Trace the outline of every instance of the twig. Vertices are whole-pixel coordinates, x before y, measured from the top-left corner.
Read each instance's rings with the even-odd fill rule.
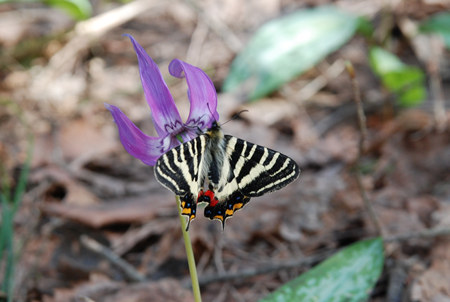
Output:
[[[322,137],[328,133],[332,128],[338,125],[343,122],[353,119],[353,117],[357,115],[356,109],[353,104],[344,104],[343,106],[339,106],[336,110],[319,120],[314,126],[314,127],[318,134],[318,136]],[[375,111],[379,108],[383,106],[383,102],[374,102],[372,103],[367,103],[363,104],[363,110],[370,113]]]
[[[382,235],[383,235],[382,229],[374,210],[372,206],[371,202],[363,185],[362,180],[361,174],[358,167],[357,169],[356,167],[356,175],[357,185],[366,208],[369,214],[371,220],[375,227],[377,231],[377,234]]]
[[[431,238],[441,236],[450,236],[450,228],[436,228],[434,229],[429,229],[421,231],[418,231],[410,233],[387,236],[383,238],[384,242],[406,241],[407,240],[423,238]]]
[[[120,269],[127,277],[130,280],[134,282],[142,282],[146,280],[145,276],[138,272],[136,269],[123,259],[121,258],[110,249],[108,247],[104,246],[95,240],[91,238],[86,235],[81,235],[80,240],[82,245],[92,251],[104,257],[114,265]]]
[[[360,90],[359,85],[356,79],[355,71],[352,64],[350,62],[346,62],[346,66],[348,74],[350,75],[355,104],[356,104],[358,121],[361,134],[359,142],[359,156],[363,155],[364,148],[364,144],[367,138],[367,134],[366,119],[363,108],[362,103]]]
[[[322,253],[316,255],[304,258],[292,260],[275,264],[271,263],[267,265],[235,272],[231,272],[219,274],[213,274],[208,276],[204,276],[199,279],[200,286],[204,286],[211,283],[220,282],[243,279],[274,272],[286,269],[294,268],[298,268],[304,266],[310,266],[326,258],[335,251],[329,251]]]
[[[112,249],[116,254],[121,256],[130,251],[134,247],[138,244],[141,243],[151,236],[159,236],[166,233],[175,227],[176,223],[173,219],[167,219],[167,217],[157,217],[152,219],[147,223],[139,228],[135,229],[131,229],[117,239],[113,241]]]
[[[185,0],[185,2],[197,12],[202,21],[206,23],[212,31],[216,33],[219,37],[223,39],[227,47],[235,53],[237,53],[243,48],[243,44],[240,40],[226,24],[222,22],[218,16],[211,16],[203,10],[195,0]]]
[[[447,124],[447,120],[445,112],[444,97],[442,87],[442,83],[439,71],[440,61],[442,61],[442,57],[444,48],[443,42],[437,37],[430,37],[431,42],[430,45],[432,55],[430,56],[426,66],[428,72],[430,76],[430,86],[431,94],[433,98],[433,112],[437,130],[442,132],[446,130]]]
[[[360,132],[360,136],[358,152],[355,171],[357,184],[362,198],[370,218],[376,229],[378,235],[383,235],[383,231],[380,223],[376,215],[371,202],[363,185],[361,171],[359,170],[359,166],[362,157],[364,153],[364,145],[366,141],[367,136],[366,119],[363,108],[361,99],[361,95],[358,82],[357,83],[355,72],[353,66],[349,61],[346,64],[347,71],[351,79],[352,86],[352,90],[354,95],[354,99],[357,109],[357,114]]]
[[[110,30],[118,26],[127,22],[140,14],[155,8],[161,5],[158,1],[150,0],[138,0],[129,3],[96,16],[84,21],[78,23],[73,32],[67,35],[72,37],[69,42],[49,60],[48,67],[43,70],[49,78],[49,82],[53,76],[57,76],[71,70],[79,58],[78,54],[89,47],[91,43]]]
[[[225,272],[225,270],[223,260],[223,254],[222,254],[224,243],[224,238],[221,236],[220,236],[217,241],[214,250],[214,255],[213,253],[214,261],[218,274],[221,274]]]
[[[405,265],[401,261],[397,260],[395,263],[394,267],[390,270],[390,274],[386,299],[387,302],[399,302],[403,301],[404,294],[405,290],[405,284],[407,280],[408,276]]]
[[[207,37],[209,30],[208,26],[199,18],[197,25],[194,31],[191,36],[191,40],[187,52],[186,57],[186,61],[195,66],[197,66],[200,60],[201,56],[201,49],[203,44]]]
[[[315,78],[299,90],[296,94],[298,95],[297,100],[301,100],[301,102],[307,101],[319,92],[323,88],[328,84],[330,80],[338,77],[345,69],[345,65],[342,59],[337,59],[332,65],[328,67],[326,71]]]

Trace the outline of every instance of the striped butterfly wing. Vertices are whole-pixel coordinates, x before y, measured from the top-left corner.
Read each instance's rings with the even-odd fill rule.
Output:
[[[300,171],[298,166],[291,158],[281,153],[265,147],[248,142],[238,138],[226,135],[225,137],[226,143],[226,153],[228,157],[230,165],[230,171],[232,171],[239,188],[240,192],[249,197],[256,197],[282,188],[298,178]]]
[[[282,188],[293,181],[298,178],[300,171],[296,163],[291,159],[281,153],[265,147],[251,143],[233,136],[225,135],[225,153],[226,159],[223,160],[221,178],[217,187],[216,196],[221,203],[213,207],[208,205],[205,209],[205,216],[211,219],[221,219],[223,226],[227,217],[231,217],[237,209],[238,210],[248,203],[251,197],[256,197]]]
[[[197,196],[202,187],[205,177],[203,174],[203,156],[205,149],[207,138],[205,135],[201,135],[188,142],[182,144],[168,151],[159,158],[155,166],[155,176],[160,183],[180,197],[182,210],[182,214],[189,216],[189,222],[194,218],[196,214]]]

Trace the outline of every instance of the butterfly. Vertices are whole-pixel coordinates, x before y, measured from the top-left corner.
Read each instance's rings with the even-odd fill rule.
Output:
[[[187,231],[191,222],[197,215],[197,204],[205,202],[204,216],[212,220],[216,219],[221,221],[224,229],[226,219],[230,217],[249,202],[250,198],[260,196],[266,193],[281,189],[298,178],[300,170],[295,161],[279,152],[229,135],[225,135],[217,122],[213,122],[211,127],[197,137],[170,150],[164,154],[158,159],[154,169],[156,178],[160,183],[180,197],[182,214],[188,216]]]

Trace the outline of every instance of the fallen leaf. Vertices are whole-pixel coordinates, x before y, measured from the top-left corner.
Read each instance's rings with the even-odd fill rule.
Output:
[[[33,182],[42,184],[47,180],[48,184],[43,191],[42,198],[45,202],[60,202],[71,206],[76,205],[83,206],[97,204],[101,201],[87,188],[87,186],[81,183],[64,170],[57,166],[48,166],[33,173],[30,178]]]
[[[123,198],[99,204],[86,206],[75,206],[66,204],[48,203],[44,204],[40,207],[43,212],[49,215],[61,217],[67,219],[95,228],[99,228],[113,224],[121,224],[142,223],[148,221],[162,213],[167,213],[168,209],[173,208],[175,214],[176,208],[175,202],[171,203],[171,199],[169,194],[154,194],[144,196]]]
[[[180,282],[173,279],[163,279],[156,282],[149,282],[130,285],[123,288],[116,293],[96,300],[96,302],[121,302],[125,301],[130,302],[142,302],[146,301],[157,302],[177,302],[182,301],[186,302],[195,301],[192,292],[188,289],[184,288]]]
[[[435,243],[431,251],[431,265],[424,273],[415,280],[412,287],[411,295],[412,301],[430,301],[434,302],[445,301],[450,301],[450,238],[446,237],[444,238],[438,238]],[[450,227],[450,206],[446,206],[446,208],[441,210],[442,218],[437,227]]]
[[[104,126],[101,128],[95,123],[93,117],[85,117],[67,122],[63,125],[59,134],[61,148],[64,156],[70,159],[77,158],[81,156],[86,157],[95,154],[104,154],[113,149],[117,145],[118,141],[115,134],[115,129],[113,129],[113,122],[110,126]]]

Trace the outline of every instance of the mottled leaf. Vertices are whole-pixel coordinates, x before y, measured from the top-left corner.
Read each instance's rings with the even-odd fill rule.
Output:
[[[319,8],[299,11],[272,21],[264,25],[257,31],[243,51],[233,61],[230,72],[223,85],[223,90],[237,92],[249,99],[256,99],[274,91],[282,85],[312,67],[332,52],[336,50],[352,37],[359,25],[368,23],[361,22],[358,17],[342,11],[334,7],[321,7]]]
[[[347,302],[358,301],[364,301],[368,299],[369,295],[380,275],[383,267],[384,257],[383,243],[381,238],[367,240],[358,242],[342,250],[304,274],[282,286],[260,302],[287,301],[313,301],[317,302],[334,301],[343,301]]]

